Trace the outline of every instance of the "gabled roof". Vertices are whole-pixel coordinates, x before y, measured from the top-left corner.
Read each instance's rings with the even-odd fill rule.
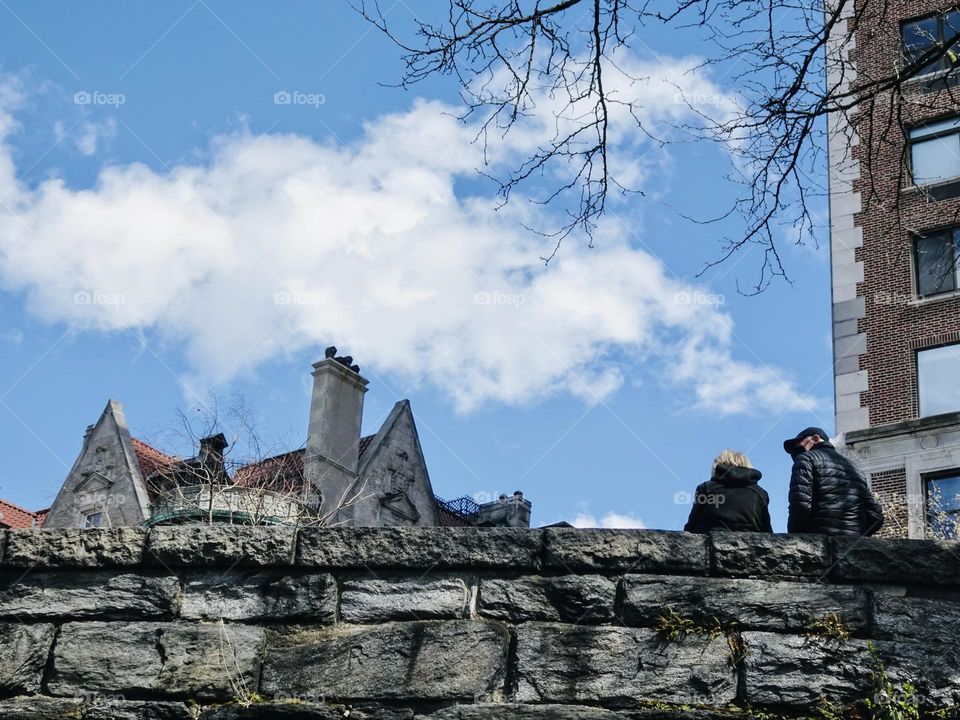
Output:
[[[15,529],[24,529],[40,526],[46,515],[47,510],[42,510],[35,513],[7,501],[0,500],[0,527],[5,527]]]

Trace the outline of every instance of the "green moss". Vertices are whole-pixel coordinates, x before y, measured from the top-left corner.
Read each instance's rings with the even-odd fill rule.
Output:
[[[814,637],[830,639],[841,642],[845,642],[851,638],[851,632],[840,614],[835,612],[831,612],[815,620],[808,625],[806,632],[807,637]]]
[[[672,607],[668,607],[666,613],[657,617],[655,627],[659,636],[665,641],[675,641],[693,635],[703,634],[708,636],[711,640],[721,635],[724,631],[720,623],[715,617],[709,625],[699,624],[693,620],[675,612]]]

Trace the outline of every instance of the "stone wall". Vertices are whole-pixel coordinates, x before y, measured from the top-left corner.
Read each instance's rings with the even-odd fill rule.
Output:
[[[790,717],[811,716],[821,695],[843,704],[871,695],[871,668],[882,662],[894,683],[914,682],[924,703],[939,707],[960,702],[960,554],[953,544],[924,541],[720,534],[707,537],[666,531],[546,530],[454,528],[333,529],[164,527],[145,529],[7,531],[0,539],[0,720],[52,718],[143,720],[274,718],[429,718],[433,720],[707,718],[747,717],[760,710]],[[836,636],[837,619],[850,631],[847,640]]]

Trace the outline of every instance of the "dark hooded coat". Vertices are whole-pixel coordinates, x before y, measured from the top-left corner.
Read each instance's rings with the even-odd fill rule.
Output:
[[[758,470],[719,463],[714,471],[711,480],[698,486],[695,493],[693,506],[684,529],[689,532],[706,533],[712,530],[723,530],[772,533],[772,529],[768,507],[769,497],[766,491],[757,484],[762,475]]]

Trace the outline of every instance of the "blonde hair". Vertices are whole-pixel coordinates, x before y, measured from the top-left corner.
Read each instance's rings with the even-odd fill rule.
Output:
[[[743,453],[727,449],[725,449],[713,460],[712,472],[715,471],[718,465],[723,464],[747,468],[754,468],[748,457]]]

